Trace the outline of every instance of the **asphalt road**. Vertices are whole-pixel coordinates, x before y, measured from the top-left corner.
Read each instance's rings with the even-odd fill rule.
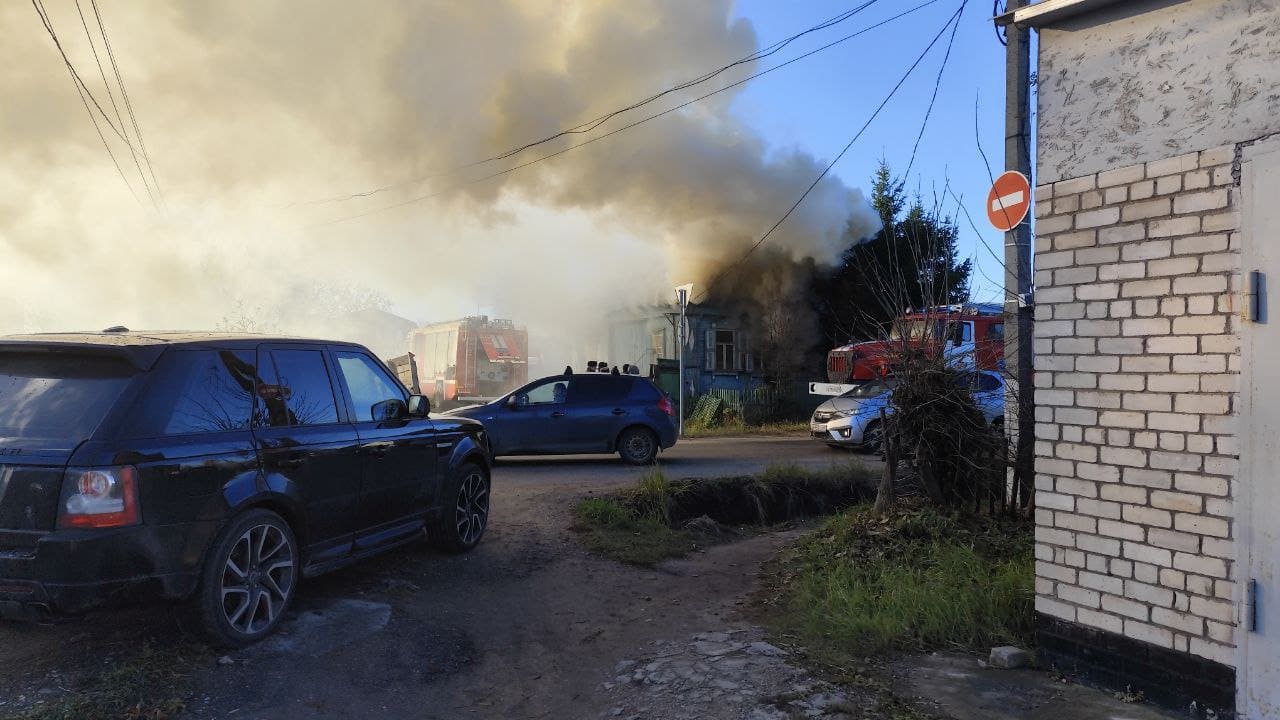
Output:
[[[822,467],[836,463],[859,462],[872,465],[876,459],[870,455],[830,448],[807,437],[753,436],[749,437],[685,439],[660,455],[658,464],[671,478],[710,477],[754,474],[775,463]],[[647,468],[626,465],[615,455],[563,456],[499,458],[494,474],[495,484],[513,483],[520,486],[577,481],[606,484],[635,481]]]

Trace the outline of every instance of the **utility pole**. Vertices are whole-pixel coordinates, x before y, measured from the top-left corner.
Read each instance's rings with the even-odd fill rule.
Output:
[[[1032,320],[1031,219],[1034,213],[1028,213],[1027,218],[1005,235],[1005,323],[1006,365],[1014,371],[1016,405],[1006,405],[1006,427],[1016,433],[1016,455],[1013,479],[1016,507],[1027,508],[1031,504],[1034,472],[1034,402],[1032,342]],[[1005,169],[1019,172],[1032,179],[1030,109],[1030,30],[1010,23],[1005,27],[1007,42],[1006,71],[1006,114]],[[1008,0],[1008,11],[1013,12],[1029,4],[1028,0]]]

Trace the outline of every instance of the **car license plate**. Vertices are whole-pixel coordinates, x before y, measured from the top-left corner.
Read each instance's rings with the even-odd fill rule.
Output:
[[[827,424],[825,423],[811,422],[811,431],[817,433],[822,433],[826,432],[827,428]]]

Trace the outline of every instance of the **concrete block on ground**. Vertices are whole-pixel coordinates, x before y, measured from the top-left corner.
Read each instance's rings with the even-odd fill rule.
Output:
[[[1016,669],[1025,667],[1030,664],[1030,656],[1026,650],[1012,646],[1000,646],[992,649],[990,655],[988,663],[991,667],[1003,669]]]

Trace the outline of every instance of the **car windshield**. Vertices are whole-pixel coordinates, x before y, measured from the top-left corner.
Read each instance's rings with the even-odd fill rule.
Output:
[[[885,381],[871,381],[860,384],[855,388],[842,394],[840,397],[849,398],[863,399],[876,397],[892,389],[892,384]]]
[[[0,437],[45,438],[75,442],[83,441],[93,433],[137,371],[121,359],[91,355],[38,352],[0,352]]]
[[[899,321],[894,323],[890,333],[890,340],[901,340],[906,339],[919,340],[938,335],[939,325],[938,321],[920,319]]]

